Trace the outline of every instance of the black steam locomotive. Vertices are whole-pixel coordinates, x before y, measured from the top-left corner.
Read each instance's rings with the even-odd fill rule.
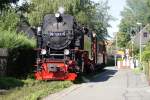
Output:
[[[90,72],[94,71],[94,65],[96,64],[97,60],[97,43],[96,38],[91,31],[84,27],[79,26],[72,15],[64,14],[57,13],[55,14],[49,14],[45,15],[41,27],[38,27],[37,36],[37,58],[36,65],[35,78],[38,80],[73,80],[77,77],[77,73],[84,72]]]

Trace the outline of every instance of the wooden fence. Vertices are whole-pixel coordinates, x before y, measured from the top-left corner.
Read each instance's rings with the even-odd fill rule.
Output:
[[[5,76],[6,75],[7,63],[8,53],[8,49],[0,48],[0,76]]]

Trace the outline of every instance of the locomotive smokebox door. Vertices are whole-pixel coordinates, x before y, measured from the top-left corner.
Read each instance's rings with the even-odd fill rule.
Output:
[[[69,15],[63,15],[55,14],[55,16],[50,14],[48,16],[47,14],[44,18],[43,29],[42,34],[44,34],[46,40],[45,41],[49,42],[49,45],[48,46],[52,49],[56,50],[60,50],[64,49],[70,45],[74,37],[73,30],[73,17]]]

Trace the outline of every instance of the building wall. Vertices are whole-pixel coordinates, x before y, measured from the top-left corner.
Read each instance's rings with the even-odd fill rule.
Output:
[[[134,39],[134,42],[135,46],[140,47],[140,36],[141,38],[141,45],[146,45],[149,40],[150,42],[150,33],[148,31],[144,30],[143,32],[137,33],[133,39]],[[146,34],[147,34],[147,35],[146,36]]]

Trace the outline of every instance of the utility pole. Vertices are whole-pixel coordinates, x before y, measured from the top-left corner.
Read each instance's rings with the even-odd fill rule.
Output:
[[[142,48],[141,44],[142,40],[142,33],[143,29],[141,30],[142,23],[138,23],[137,21],[137,25],[139,26],[139,33],[140,37],[139,35],[140,42],[139,40],[140,44],[139,42],[140,47],[139,51],[140,55],[140,64],[141,62],[141,56]]]
[[[133,50],[134,49],[133,46],[134,42],[133,44],[133,36],[131,36],[132,48],[131,47],[132,51],[132,56],[131,54],[132,58],[134,57]]]
[[[116,53],[118,49],[117,36],[117,32],[113,33],[115,34],[115,45],[116,43],[115,48],[115,66],[117,69],[117,57]]]
[[[140,62],[141,64],[141,59],[142,47],[141,43],[142,41],[142,32],[140,31],[139,35],[140,33]]]

